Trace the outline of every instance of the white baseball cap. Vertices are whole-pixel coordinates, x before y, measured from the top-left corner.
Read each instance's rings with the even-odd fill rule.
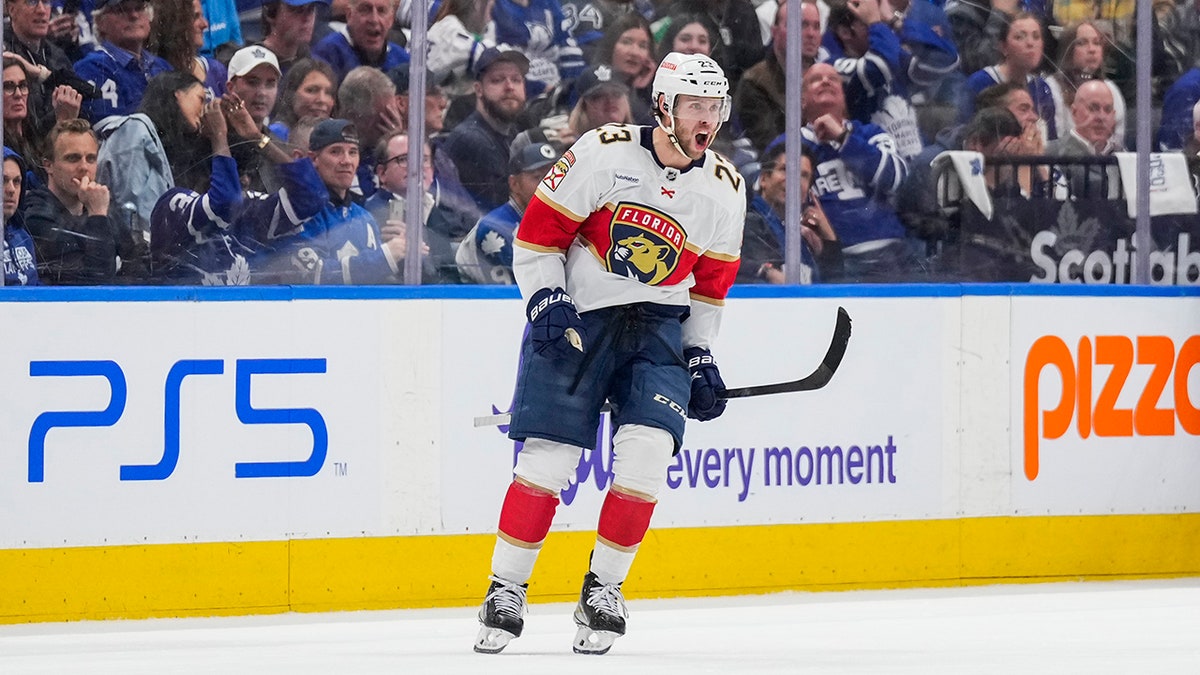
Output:
[[[228,66],[227,83],[235,77],[244,76],[256,67],[263,64],[268,64],[274,69],[276,73],[282,75],[276,55],[270,50],[260,45],[255,45],[239,49],[231,59]]]

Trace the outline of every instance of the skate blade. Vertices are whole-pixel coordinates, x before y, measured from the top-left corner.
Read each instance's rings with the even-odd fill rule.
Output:
[[[595,631],[586,626],[578,626],[573,645],[573,651],[578,654],[602,655],[607,653],[619,635],[618,633],[607,631]]]
[[[492,654],[501,652],[507,645],[516,636],[509,632],[501,629],[485,626],[481,626],[474,645],[474,651],[479,653]]]

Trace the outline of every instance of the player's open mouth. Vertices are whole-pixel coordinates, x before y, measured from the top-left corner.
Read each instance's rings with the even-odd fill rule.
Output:
[[[699,133],[695,135],[696,147],[702,150],[706,148],[708,144],[709,140],[709,133]]]

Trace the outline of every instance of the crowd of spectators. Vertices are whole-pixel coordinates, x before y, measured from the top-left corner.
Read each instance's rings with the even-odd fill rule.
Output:
[[[733,114],[713,146],[738,166],[750,189],[740,283],[783,283],[786,193],[802,199],[801,281],[808,283],[941,280],[949,277],[939,257],[954,234],[942,184],[954,158],[1044,157],[1057,162],[991,171],[981,189],[1017,198],[1122,199],[1117,164],[1072,166],[1071,158],[1106,157],[1132,147],[1135,37],[1132,2],[1096,3],[1071,0],[804,0],[800,7],[802,110],[786,111],[787,3],[773,0],[272,0],[250,2],[257,14],[243,25],[234,0],[11,0],[5,3],[3,73],[5,284],[119,284],[400,283],[406,258],[420,255],[422,284],[511,283],[512,233],[541,177],[580,135],[605,124],[655,124],[650,88],[657,63],[669,51],[707,54],[721,64],[730,80]],[[1155,150],[1185,153],[1193,173],[1200,141],[1200,0],[1154,1]],[[409,139],[411,10],[428,10],[424,104],[425,138]],[[420,161],[422,251],[408,251],[408,166]],[[802,115],[802,137],[789,145],[784,133],[788,114]],[[787,150],[800,154],[800,176],[787,179]]]

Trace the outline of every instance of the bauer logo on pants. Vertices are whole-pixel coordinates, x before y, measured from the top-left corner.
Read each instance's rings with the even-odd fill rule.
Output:
[[[682,227],[671,217],[659,211],[639,205],[620,203],[615,209],[610,232],[610,245],[605,260],[609,271],[636,279],[648,285],[657,285],[664,282],[676,269],[686,238]]]

